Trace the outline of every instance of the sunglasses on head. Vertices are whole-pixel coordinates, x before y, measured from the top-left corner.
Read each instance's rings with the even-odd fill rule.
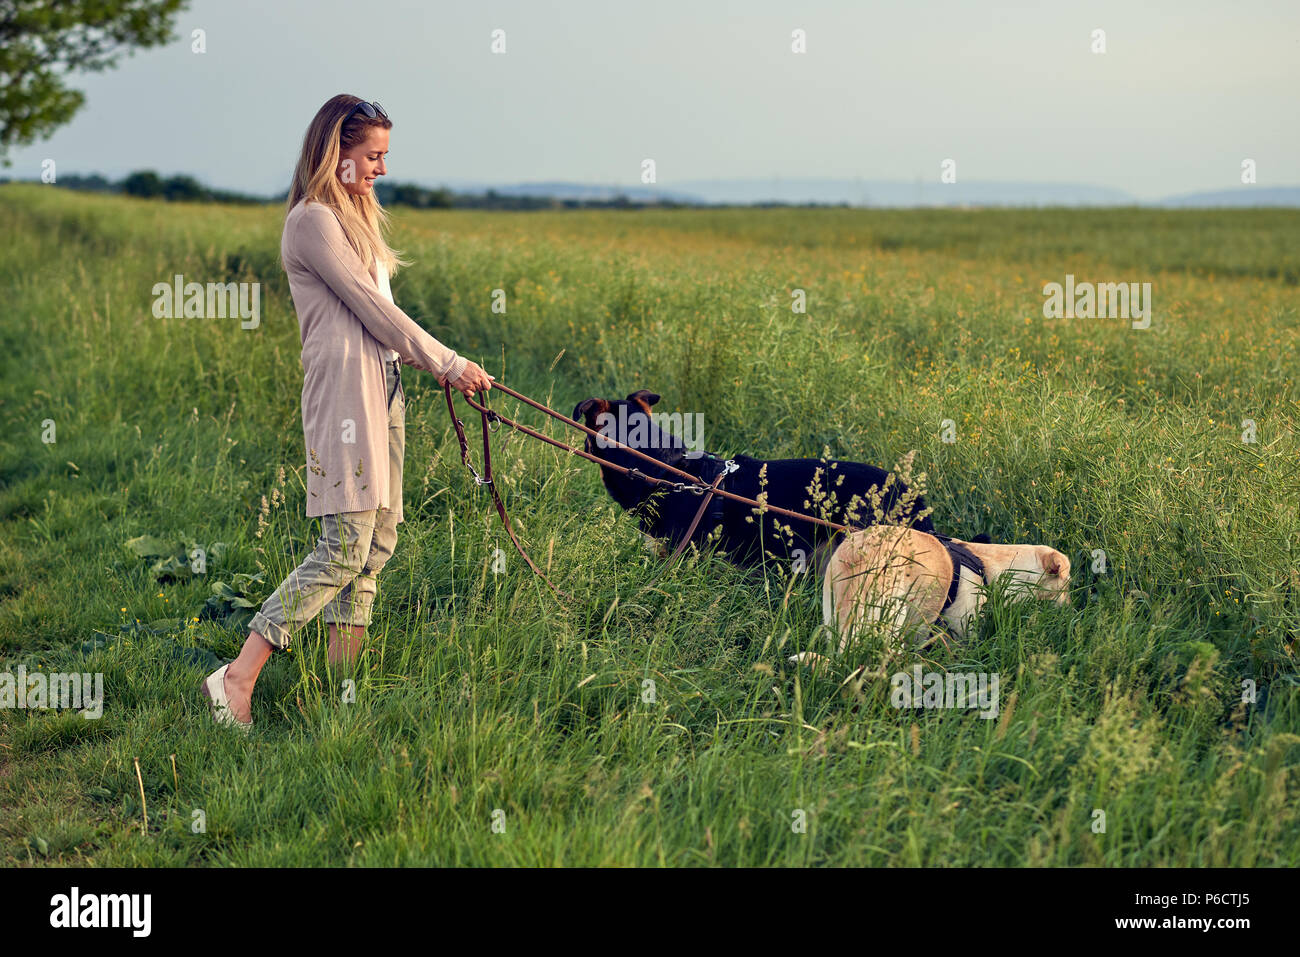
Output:
[[[361,101],[348,113],[348,118],[358,112],[363,113],[368,119],[375,119],[376,117],[389,118],[377,101],[372,102]]]

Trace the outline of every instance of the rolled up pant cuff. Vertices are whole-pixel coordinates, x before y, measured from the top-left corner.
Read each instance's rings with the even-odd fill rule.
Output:
[[[249,629],[258,633],[277,650],[285,650],[289,645],[292,636],[286,627],[269,619],[259,611],[253,617],[250,622]]]

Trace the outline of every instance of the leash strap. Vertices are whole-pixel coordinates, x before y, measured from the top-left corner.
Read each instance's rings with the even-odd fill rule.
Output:
[[[607,468],[655,485],[666,485],[673,491],[688,491],[705,496],[686,534],[670,557],[665,569],[682,553],[715,495],[747,505],[761,514],[768,512],[846,532],[856,528],[753,500],[721,488],[722,480],[739,466],[732,460],[727,460],[723,470],[709,486],[697,476],[656,459],[613,438],[602,434],[499,383],[493,383],[493,387],[565,423],[630,453],[652,464],[658,469],[690,479],[689,483],[660,478],[647,474],[636,468],[629,468],[605,461],[583,450],[572,447],[499,414],[468,396],[463,397],[466,403],[481,413],[486,478],[480,474],[471,461],[463,423],[456,415],[452,399],[450,382],[444,382],[444,395],[461,450],[462,462],[472,474],[476,484],[488,486],[511,541],[529,566],[556,595],[572,601],[572,596],[556,587],[531,559],[516,538],[491,475],[489,432],[489,422],[503,422],[511,428]],[[949,593],[949,605],[955,596],[960,577],[957,572]],[[968,552],[972,561],[979,562]]]
[[[501,384],[493,383],[492,387],[513,396],[563,422],[647,461],[658,469],[690,479],[689,483],[664,479],[649,475],[636,468],[628,468],[608,462],[583,450],[572,447],[510,419],[493,412],[466,396],[465,402],[477,411],[490,413],[496,421],[503,422],[510,427],[572,454],[578,455],[607,469],[654,484],[668,485],[674,491],[703,491],[709,487],[695,475],[656,459],[613,438],[602,434],[522,395]],[[856,527],[834,522],[754,500],[719,488],[715,494],[749,506],[760,513],[771,512],[796,520],[821,525],[840,531],[848,531]],[[450,385],[444,387],[450,403]]]
[[[738,464],[733,460],[727,460],[723,469],[714,480],[706,493],[685,534],[668,560],[668,565],[672,564],[681,554],[689,543],[709,505],[720,485],[727,475],[739,468]]]
[[[388,397],[388,406],[391,407],[393,400],[400,390],[401,390],[404,397],[404,389],[401,382],[400,359],[396,360],[390,360],[385,364],[392,367],[394,374],[394,383],[393,388]]]
[[[724,467],[715,478],[706,492],[703,486],[696,486],[693,490],[698,494],[703,492],[703,499],[692,520],[685,534],[663,566],[646,585],[642,587],[641,592],[652,588],[667,572],[688,545],[717,490],[727,475],[740,467],[732,460],[727,460]]]
[[[447,404],[457,435],[463,462],[472,474],[477,485],[486,485],[490,490],[494,503],[509,537],[514,546],[533,572],[542,579],[558,597],[573,601],[573,597],[553,584],[547,575],[534,563],[518,540],[510,522],[503,502],[493,481],[490,453],[490,419],[499,420],[500,416],[486,408],[481,408],[485,476],[479,474],[470,460],[468,446],[464,431],[464,423],[456,416],[452,402],[450,383],[444,386]]]

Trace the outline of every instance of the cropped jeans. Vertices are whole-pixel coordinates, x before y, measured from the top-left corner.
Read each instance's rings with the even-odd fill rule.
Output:
[[[405,396],[400,375],[400,359],[385,362],[385,377],[389,398],[390,508],[323,515],[322,534],[314,549],[265,602],[250,623],[250,629],[259,633],[278,650],[288,650],[293,634],[323,611],[323,622],[341,625],[369,625],[377,586],[376,576],[394,552],[397,537],[395,511],[401,502],[404,452]]]

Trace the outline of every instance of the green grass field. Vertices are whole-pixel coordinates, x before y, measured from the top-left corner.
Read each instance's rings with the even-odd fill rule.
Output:
[[[831,454],[890,467],[912,449],[940,530],[1055,545],[1075,566],[1072,608],[994,603],[976,637],[925,653],[925,668],[1000,674],[1001,714],[893,708],[885,686],[840,688],[853,656],[824,678],[786,665],[821,620],[819,583],[775,565],[753,577],[715,557],[690,558],[659,579],[634,523],[605,495],[595,466],[516,435],[493,457],[528,550],[578,602],[562,606],[513,552],[487,495],[465,473],[435,379],[407,368],[406,520],[386,570],[353,702],[325,667],[324,626],[317,620],[263,670],[248,740],[212,723],[197,689],[207,661],[234,656],[246,632],[203,611],[217,581],[257,604],[305,555],[320,531],[305,515],[298,325],[278,258],[281,210],[144,202],[29,185],[1,187],[0,670],[102,672],[103,718],[50,710],[0,709],[0,862],[9,865],[899,865],[1270,866],[1300,864],[1300,709],[1295,640],[1300,631],[1300,285],[1300,212],[725,210],[531,213],[395,212],[395,242],[416,264],[394,277],[395,301],[435,336],[484,365],[498,380],[567,414],[578,400],[648,388],[664,396],[656,411],[703,411],[709,450],[772,457]],[[1044,319],[1042,287],[1071,273],[1079,280],[1152,282],[1155,319],[1146,331],[1116,319]],[[262,282],[262,321],[154,318],[151,288],[180,272],[189,280]],[[207,572],[161,582],[126,542],[144,535],[210,548]],[[545,418],[496,392],[493,405],[537,427]],[[507,314],[490,311],[492,290],[506,290]],[[806,290],[807,314],[791,311],[791,290]]]

